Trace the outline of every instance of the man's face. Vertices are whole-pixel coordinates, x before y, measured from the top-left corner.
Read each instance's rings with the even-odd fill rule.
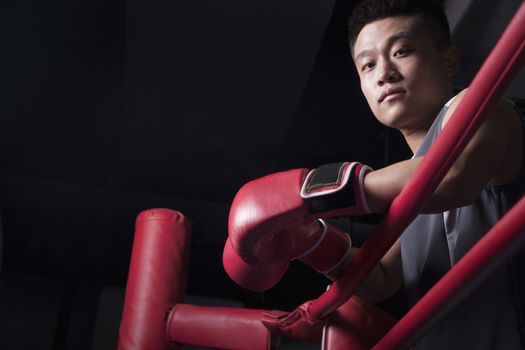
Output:
[[[401,17],[390,17],[372,22],[363,27],[357,38],[353,51],[356,66],[360,78],[361,88],[376,118],[385,125],[407,132],[428,127],[451,93],[450,70],[446,68],[444,51],[438,50],[430,32],[422,24],[419,18],[403,16]]]

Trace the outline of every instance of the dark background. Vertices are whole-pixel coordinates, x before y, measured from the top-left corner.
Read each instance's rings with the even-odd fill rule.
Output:
[[[231,282],[222,270],[221,258],[229,207],[236,190],[248,180],[276,171],[342,160],[359,160],[377,168],[411,156],[399,133],[386,129],[375,120],[362,96],[346,43],[346,19],[356,1],[268,0],[185,0],[48,1],[24,0],[2,4],[2,91],[0,139],[0,208],[3,230],[2,275],[0,279],[0,349],[91,349],[114,348],[122,291],[126,281],[135,217],[143,210],[162,206],[184,212],[194,222],[188,291],[192,295],[233,299],[252,306],[271,302],[293,305],[318,295],[327,281],[301,266],[293,265],[283,282],[265,295],[248,293]],[[498,1],[445,1],[455,43],[463,50],[463,69],[456,82],[457,90],[467,86],[521,1]],[[522,72],[507,93],[519,102],[525,97],[525,80]],[[374,216],[363,223],[374,224]]]

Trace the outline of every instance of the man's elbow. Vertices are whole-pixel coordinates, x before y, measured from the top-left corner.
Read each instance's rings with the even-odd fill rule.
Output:
[[[452,209],[469,205],[475,202],[479,198],[481,191],[477,189],[465,189],[459,190],[450,196],[450,201],[449,199],[450,206],[449,210]]]
[[[481,193],[482,187],[467,186],[457,189],[454,193],[450,195],[450,206],[449,210],[452,209],[467,206],[475,202],[479,197]]]
[[[448,179],[450,181],[443,182],[438,188],[423,210],[426,213],[435,213],[442,212],[469,205],[473,203],[478,199],[483,188],[486,184],[475,180],[469,181],[455,181]]]

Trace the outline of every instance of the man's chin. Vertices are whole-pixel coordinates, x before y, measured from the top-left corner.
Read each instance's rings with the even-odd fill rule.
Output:
[[[394,112],[395,111],[389,111],[390,113],[386,113],[381,116],[381,117],[377,119],[384,125],[389,127],[398,129],[401,128],[406,121],[406,114],[399,110],[396,110],[395,113],[391,113]]]

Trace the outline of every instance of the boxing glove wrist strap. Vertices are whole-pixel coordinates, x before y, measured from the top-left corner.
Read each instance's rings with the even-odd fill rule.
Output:
[[[316,169],[309,171],[301,187],[300,195],[309,202],[311,213],[319,213],[335,211],[339,211],[343,208],[354,208],[355,213],[367,214],[371,212],[366,199],[366,195],[364,189],[364,179],[366,174],[373,170],[369,167],[357,162],[339,162],[323,165]]]

